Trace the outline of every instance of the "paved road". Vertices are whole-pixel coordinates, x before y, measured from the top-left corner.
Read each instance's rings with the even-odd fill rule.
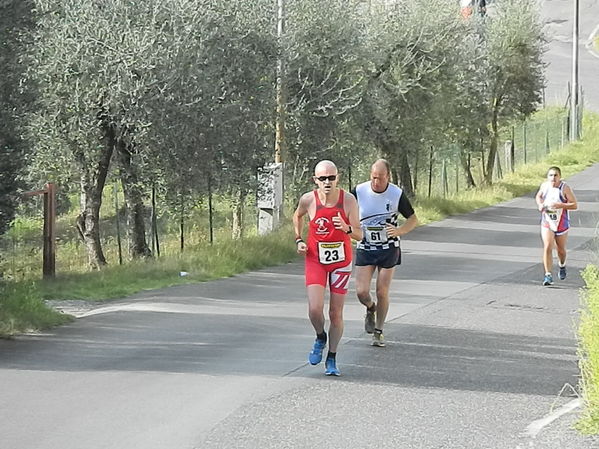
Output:
[[[381,447],[475,449],[531,448],[580,449],[599,448],[599,440],[582,437],[568,427],[576,418],[577,409],[545,426],[538,421],[576,399],[568,385],[577,386],[578,374],[574,331],[578,308],[579,270],[595,258],[593,250],[599,214],[599,164],[571,179],[582,209],[574,214],[570,239],[569,278],[550,287],[542,287],[537,214],[530,196],[416,229],[404,242],[405,264],[397,273],[387,331],[388,348],[372,348],[362,329],[362,311],[352,290],[346,311],[347,327],[338,360],[344,376],[335,380],[324,376],[322,366],[313,367],[304,363],[313,338],[307,318],[301,264],[296,263],[213,282],[148,292],[91,311],[73,323],[43,335],[30,335],[0,342],[0,446],[7,449],[194,448],[309,448],[325,445],[343,448]]]
[[[574,15],[574,0],[542,0],[543,6],[542,13],[546,26],[546,30],[551,40],[545,60],[549,64],[547,70],[547,77],[546,100],[548,104],[564,105],[568,97],[568,83],[572,81],[572,44],[573,40],[572,29],[572,23]],[[588,48],[589,37],[598,31],[599,21],[599,0],[579,0],[580,14],[579,30],[579,82],[584,91],[585,106],[599,113],[599,52],[590,52]]]

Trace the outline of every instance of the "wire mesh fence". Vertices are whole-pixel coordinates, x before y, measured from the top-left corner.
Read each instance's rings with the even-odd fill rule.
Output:
[[[551,152],[561,149],[569,143],[569,121],[568,110],[558,110],[544,111],[533,118],[511,124],[501,129],[493,171],[492,177],[494,181],[500,180],[508,173],[524,165],[538,162],[542,160]],[[416,189],[419,196],[432,196],[443,197],[457,193],[469,187],[466,177],[466,173],[460,160],[460,148],[453,144],[440,148],[431,148],[430,163],[418,173]],[[482,184],[487,167],[488,142],[483,142],[479,151],[470,153],[467,157],[474,183],[478,185]]]

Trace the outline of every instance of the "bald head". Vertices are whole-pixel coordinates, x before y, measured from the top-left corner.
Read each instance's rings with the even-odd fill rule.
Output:
[[[331,161],[329,160],[321,160],[315,167],[314,172],[315,176],[319,176],[321,172],[330,172],[333,174],[337,174],[337,168],[335,164]]]
[[[371,170],[381,171],[385,171],[388,176],[390,176],[391,169],[390,166],[389,162],[385,159],[380,159],[376,160],[371,167]]]
[[[370,179],[371,177],[371,187],[374,192],[380,193],[384,192],[387,188],[389,184],[390,180],[390,165],[388,161],[384,159],[379,159],[374,162],[371,168]]]

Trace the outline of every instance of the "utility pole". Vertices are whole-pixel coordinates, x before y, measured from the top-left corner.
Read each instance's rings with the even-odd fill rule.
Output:
[[[282,153],[284,149],[285,135],[285,99],[283,83],[284,83],[284,61],[282,45],[285,21],[285,7],[284,0],[278,0],[277,17],[277,27],[278,53],[276,76],[276,123],[275,146],[275,163],[282,163]]]
[[[285,91],[284,86],[285,72],[283,39],[285,24],[285,5],[284,0],[277,0],[277,39],[278,53],[276,71],[276,113],[275,134],[274,163],[262,167],[258,173],[258,180],[259,184],[257,197],[258,217],[258,233],[262,235],[270,233],[278,227],[283,218],[283,199],[284,195],[283,174],[283,156],[285,149]]]
[[[579,91],[578,78],[579,34],[579,0],[574,0],[573,36],[572,63],[572,87],[570,113],[570,140],[574,141],[579,139],[578,114],[578,95]]]

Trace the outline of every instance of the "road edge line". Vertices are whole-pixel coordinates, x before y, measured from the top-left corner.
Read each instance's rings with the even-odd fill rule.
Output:
[[[529,424],[523,434],[532,438],[536,437],[541,430],[548,425],[560,417],[574,410],[582,405],[582,398],[576,398],[565,404],[553,412],[540,419],[536,420]]]

